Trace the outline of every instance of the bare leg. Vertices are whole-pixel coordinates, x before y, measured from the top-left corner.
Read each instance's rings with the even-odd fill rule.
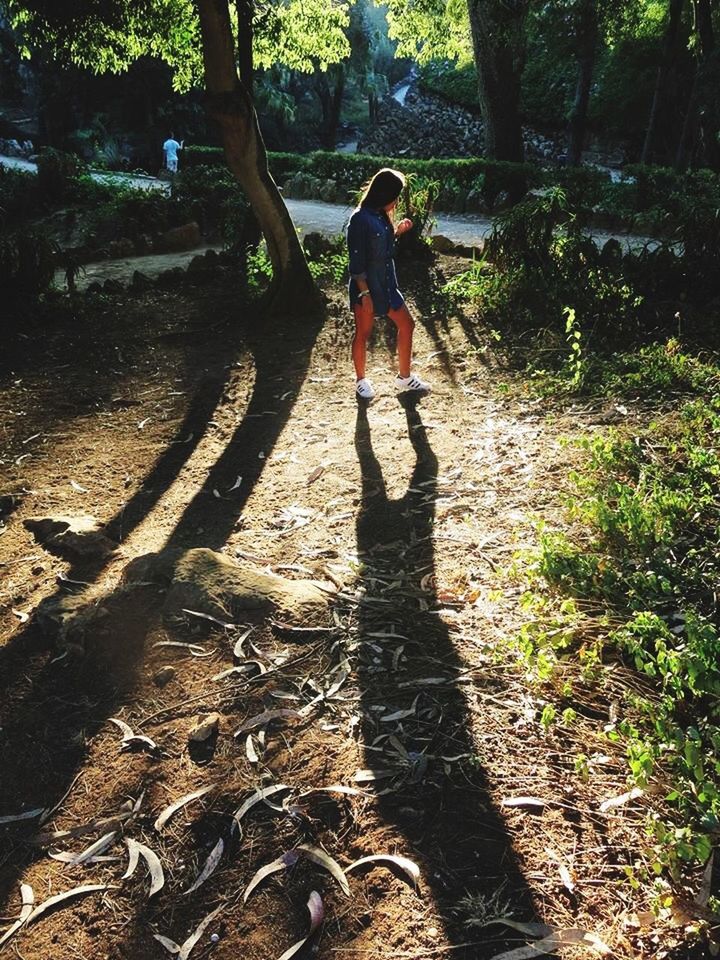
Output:
[[[358,381],[365,377],[366,369],[367,343],[372,332],[374,321],[373,315],[367,311],[363,311],[362,307],[359,303],[353,307],[356,328],[352,343],[352,357]]]
[[[404,303],[399,309],[389,309],[388,315],[395,324],[398,332],[397,347],[398,351],[399,375],[406,379],[410,374],[414,321]]]

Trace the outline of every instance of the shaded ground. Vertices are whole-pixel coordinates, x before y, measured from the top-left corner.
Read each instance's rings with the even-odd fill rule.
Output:
[[[410,285],[418,301],[417,370],[436,386],[421,404],[399,403],[389,388],[394,372],[385,331],[379,329],[368,372],[382,391],[369,411],[356,406],[349,357],[349,330],[342,292],[334,290],[323,327],[308,323],[268,328],[232,286],[106,300],[103,313],[37,333],[28,329],[8,352],[0,376],[3,481],[27,493],[0,530],[0,818],[39,808],[52,811],[43,834],[110,817],[111,824],[70,837],[38,836],[37,818],[0,827],[0,933],[19,912],[18,884],[32,884],[38,901],[79,884],[104,883],[111,887],[37,921],[13,941],[24,958],[161,958],[169,955],[154,933],[182,942],[213,909],[221,908],[191,955],[272,960],[306,934],[308,893],[321,893],[327,918],[316,945],[321,958],[454,956],[482,960],[531,938],[503,921],[589,929],[622,957],[656,954],[645,898],[623,882],[625,867],[643,856],[642,824],[654,800],[647,796],[604,814],[598,804],[625,791],[623,765],[601,733],[626,680],[618,667],[600,691],[589,692],[578,677],[571,695],[578,721],[545,731],[540,719],[547,700],[563,694],[529,685],[502,643],[530,620],[504,567],[534,536],[529,517],[554,518],[569,457],[561,439],[581,426],[600,428],[614,417],[613,409],[560,412],[521,398],[474,327],[420,310],[428,290]],[[207,545],[243,563],[325,583],[330,592],[333,630],[304,634],[256,622],[243,651],[258,666],[223,679],[244,626],[217,627],[189,613],[179,624],[162,619],[163,588],[122,581],[127,563],[150,552]],[[349,898],[326,871],[306,859],[267,879],[244,905],[242,892],[258,869],[303,842],[322,848],[344,868],[360,857],[381,853],[408,856],[421,870],[418,890],[385,868],[350,874]],[[37,544],[22,521],[54,513],[95,515],[121,548],[107,559],[64,561]],[[91,597],[96,613],[84,653],[57,658],[41,632],[39,602],[74,592]],[[167,885],[149,903],[144,868],[126,881],[123,835],[150,845],[163,862]],[[71,867],[47,856],[49,851],[80,851],[106,831],[116,833],[106,854],[120,859]],[[114,716],[158,742],[160,753],[121,752]],[[206,751],[187,744],[190,727],[211,710],[221,714],[220,734]],[[169,802],[209,784],[215,788],[158,831],[152,823]],[[230,815],[262,785],[289,787],[247,813],[240,836]],[[186,894],[220,837],[226,846],[216,871],[195,893]],[[266,709],[305,710],[238,736],[232,733]],[[594,758],[587,782],[573,770],[578,753]],[[157,685],[157,671],[170,664],[176,672],[166,686]],[[139,804],[135,816],[118,823],[129,802]],[[306,793],[338,784],[352,792]]]

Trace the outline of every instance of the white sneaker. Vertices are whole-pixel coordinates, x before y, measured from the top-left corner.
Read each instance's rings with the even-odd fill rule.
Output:
[[[427,393],[431,393],[431,386],[415,374],[412,374],[405,378],[397,376],[395,380],[395,388],[397,392],[404,392],[411,391]]]
[[[371,400],[375,398],[376,392],[371,382],[367,378],[358,379],[356,386],[356,393],[359,398],[367,400]]]

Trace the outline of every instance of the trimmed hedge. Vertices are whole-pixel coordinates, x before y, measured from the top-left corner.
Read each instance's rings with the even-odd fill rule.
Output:
[[[221,147],[201,146],[190,146],[183,149],[181,156],[181,169],[186,170],[200,166],[206,167],[215,166],[227,167],[224,152]],[[278,152],[269,152],[269,165],[274,178],[281,181],[304,168],[306,163],[306,155]]]
[[[270,169],[275,179],[282,185],[289,184],[295,195],[342,202],[351,202],[364,183],[381,167],[395,167],[416,177],[420,186],[436,181],[440,186],[439,208],[465,210],[465,195],[470,192],[491,202],[502,192],[512,193],[518,181],[522,180],[531,187],[543,186],[544,180],[543,169],[531,164],[516,164],[475,158],[427,160],[318,151],[304,155],[270,152],[268,156]],[[186,168],[201,165],[225,164],[223,149],[211,147],[187,147],[183,156]]]

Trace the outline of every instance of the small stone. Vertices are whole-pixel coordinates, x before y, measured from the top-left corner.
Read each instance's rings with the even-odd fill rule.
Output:
[[[159,687],[164,687],[175,678],[176,672],[175,668],[170,665],[163,667],[156,672],[153,678],[153,682]]]
[[[221,717],[218,713],[212,713],[205,717],[199,717],[193,727],[190,731],[188,737],[189,741],[196,742],[205,742],[211,737],[217,735],[219,729]]]

